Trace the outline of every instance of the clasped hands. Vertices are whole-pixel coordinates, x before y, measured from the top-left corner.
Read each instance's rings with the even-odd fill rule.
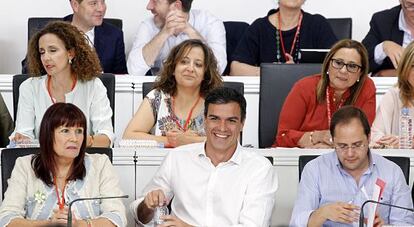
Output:
[[[162,30],[171,36],[172,35],[178,36],[179,34],[183,32],[187,34],[188,34],[194,31],[194,30],[190,24],[188,23],[187,14],[180,10],[171,10],[167,15],[165,20],[165,24]]]
[[[177,129],[173,129],[166,132],[167,144],[170,147],[176,147],[187,144],[190,142],[189,138],[192,137],[198,136],[198,135],[195,131],[191,130],[183,131]]]
[[[144,201],[145,206],[149,209],[153,210],[158,206],[162,206],[166,205],[168,201],[164,194],[162,190],[158,189],[150,192],[145,196]],[[164,220],[164,223],[156,227],[170,227],[174,226],[175,227],[192,227],[192,226],[186,223],[177,217],[172,215],[164,215],[166,216],[161,216],[161,219]]]
[[[61,209],[54,209],[53,212],[52,216],[50,219],[51,223],[58,224],[62,224],[66,225],[68,220],[68,207],[65,206],[64,209],[60,210]],[[77,220],[72,210],[72,226],[76,227],[80,225],[79,220]]]

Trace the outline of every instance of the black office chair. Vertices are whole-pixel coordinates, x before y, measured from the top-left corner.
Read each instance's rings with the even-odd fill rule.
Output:
[[[8,149],[3,149],[1,152],[1,170],[2,192],[2,197],[4,200],[4,194],[7,189],[8,185],[7,179],[8,180],[11,176],[11,174],[15,164],[17,158],[20,157],[24,156],[38,153],[40,151],[39,148],[6,148]],[[112,164],[113,156],[112,149],[110,148],[87,148],[86,151],[87,153],[92,154],[98,153],[99,154],[106,154],[111,162]]]
[[[226,45],[227,61],[227,65],[223,73],[223,75],[229,75],[230,70],[230,66],[232,59],[232,55],[236,48],[240,40],[243,36],[246,30],[249,26],[249,24],[245,22],[237,21],[225,21],[224,24],[225,29],[226,33]]]
[[[59,21],[63,20],[63,18],[57,17],[31,17],[33,18],[28,18],[28,40],[37,32],[39,31],[46,26],[49,22],[54,21]],[[123,23],[121,19],[111,18],[104,18],[104,22],[108,23],[122,30]]]
[[[321,72],[321,64],[285,64],[263,63],[261,65],[259,104],[259,148],[268,148],[273,144],[277,130],[277,126],[279,121],[279,115],[285,99],[295,82],[304,77],[309,75],[316,74]]]
[[[112,123],[113,127],[115,127],[114,122],[115,116],[114,118],[115,110],[115,77],[113,74],[109,73],[104,73],[99,77],[102,81],[102,82],[106,88],[107,92],[107,94],[113,114],[112,117]],[[19,88],[22,82],[29,78],[30,77],[26,74],[20,74],[13,76],[13,80],[12,84],[13,88],[13,110],[14,122],[16,122],[17,110],[18,106],[19,94]]]
[[[384,156],[384,157],[398,165],[401,168],[407,183],[408,185],[409,183],[410,163],[410,159],[411,158],[407,157],[386,156]],[[299,165],[298,163],[299,171],[299,180],[300,182],[302,172],[306,164],[310,161],[318,157],[320,155],[301,155],[303,156],[299,156]],[[414,192],[414,191],[412,192],[413,194]]]
[[[352,18],[327,18],[328,22],[330,25],[332,29],[338,40],[345,39],[352,39]]]

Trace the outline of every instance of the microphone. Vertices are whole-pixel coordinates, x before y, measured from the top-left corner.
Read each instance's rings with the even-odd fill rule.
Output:
[[[361,208],[359,220],[359,227],[363,227],[364,225],[364,206],[368,203],[373,203],[387,206],[392,207],[409,211],[414,212],[414,209],[410,208],[403,207],[395,205],[384,203],[372,200],[367,200],[362,204]]]
[[[92,200],[112,199],[123,198],[127,198],[130,196],[126,195],[121,195],[123,196],[115,196],[99,197],[81,198],[76,199],[70,202],[68,208],[68,212],[67,225],[68,227],[72,227],[72,217],[71,208],[74,203],[79,201]]]

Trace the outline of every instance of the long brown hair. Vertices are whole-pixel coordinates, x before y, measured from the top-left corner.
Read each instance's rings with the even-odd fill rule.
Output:
[[[86,119],[82,111],[77,107],[70,103],[56,103],[49,107],[42,118],[39,135],[40,153],[34,155],[31,161],[32,167],[35,173],[36,177],[40,178],[45,184],[49,186],[53,185],[53,179],[50,177],[56,175],[56,155],[54,150],[55,134],[55,129],[61,126],[71,127],[73,126],[82,127],[84,139],[81,146],[79,154],[74,160],[72,166],[70,174],[67,180],[83,179],[87,173],[84,165],[84,161],[86,144],[86,134],[87,130],[86,125]]]
[[[397,85],[400,91],[400,98],[404,107],[408,107],[413,106],[410,102],[410,100],[414,97],[414,93],[413,86],[410,84],[409,79],[410,74],[414,63],[414,44],[412,41],[405,49],[403,53],[399,64],[398,65],[397,71],[398,79]]]
[[[211,49],[205,44],[201,41],[197,39],[190,39],[184,41],[178,45],[173,48],[164,63],[160,75],[156,79],[154,86],[155,89],[158,89],[172,96],[176,94],[177,90],[177,86],[175,78],[173,74],[176,66],[180,60],[184,58],[192,48],[199,47],[203,50],[204,56],[205,71],[203,80],[200,86],[200,92],[201,96],[205,97],[208,92],[213,89],[217,87],[222,86],[222,79],[218,71],[217,61]]]
[[[49,24],[33,36],[30,40],[28,48],[28,67],[30,75],[34,77],[45,75],[46,71],[42,65],[39,49],[39,39],[46,34],[55,34],[64,44],[67,51],[72,50],[74,53],[74,58],[72,59],[71,70],[79,80],[84,81],[90,80],[101,75],[102,71],[99,58],[96,53],[90,45],[85,37],[84,33],[79,30],[74,26],[66,22],[60,21],[49,22]]]
[[[329,84],[329,77],[328,73],[327,73],[333,57],[337,51],[343,48],[355,49],[361,57],[361,65],[359,82],[356,83],[350,87],[350,97],[346,100],[345,105],[351,105],[355,103],[361,91],[363,85],[367,77],[368,72],[369,68],[368,54],[366,49],[360,42],[353,40],[348,39],[344,39],[337,42],[331,49],[328,53],[324,60],[322,67],[321,75],[321,79],[318,83],[316,89],[317,99],[319,103],[325,102],[326,89]]]

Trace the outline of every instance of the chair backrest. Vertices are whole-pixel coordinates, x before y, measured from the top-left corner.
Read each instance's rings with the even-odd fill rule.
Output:
[[[114,123],[115,115],[114,117],[115,111],[115,77],[113,74],[109,73],[104,73],[98,78],[100,78],[107,91],[107,94],[113,114],[112,117],[112,123],[113,127],[115,127]],[[22,82],[29,78],[30,77],[26,74],[20,74],[13,76],[13,80],[12,84],[13,88],[13,110],[14,122],[16,122],[17,110],[18,106],[19,94],[19,88]]]
[[[401,169],[404,175],[407,184],[409,184],[410,163],[410,158],[408,157],[387,156],[385,156],[383,157],[393,162],[398,165]],[[299,169],[299,180],[300,182],[302,172],[306,164],[310,161],[318,157],[320,155],[302,155],[304,156],[299,156],[299,161],[298,165]],[[414,193],[414,191],[411,192]]]
[[[327,18],[328,22],[330,25],[332,29],[338,40],[345,39],[352,39],[352,18]]]
[[[240,94],[244,95],[244,84],[241,82],[239,82],[225,81],[223,84],[224,87],[227,87],[232,88],[239,92]],[[152,90],[153,90],[154,84],[154,82],[143,82],[142,85],[142,98],[144,99],[148,93]]]
[[[48,22],[63,20],[63,18],[59,17],[30,17],[32,18],[28,18],[28,40],[37,32],[39,31],[46,26]],[[123,24],[121,19],[113,18],[104,18],[104,22],[108,23],[122,30],[122,28]]]
[[[286,64],[262,63],[261,66],[259,101],[259,148],[265,148],[270,147],[273,143],[277,131],[277,127],[279,120],[279,115],[285,99],[295,82],[304,77],[313,74],[320,73],[321,69],[321,64]]]
[[[11,177],[11,174],[15,164],[17,158],[20,157],[33,154],[40,152],[40,148],[6,148],[8,149],[3,149],[1,152],[1,170],[2,192],[2,197],[4,200],[4,194],[7,190],[8,184],[7,180]],[[102,154],[106,154],[112,163],[113,156],[111,148],[87,148],[86,151],[88,153],[93,154],[97,153]]]
[[[245,32],[249,25],[248,23],[240,21],[225,21],[224,24],[225,29],[226,33],[226,46],[227,60],[227,64],[226,68],[223,73],[223,75],[228,75],[230,71],[230,66],[232,59],[232,55],[238,44],[240,40],[243,36]]]

